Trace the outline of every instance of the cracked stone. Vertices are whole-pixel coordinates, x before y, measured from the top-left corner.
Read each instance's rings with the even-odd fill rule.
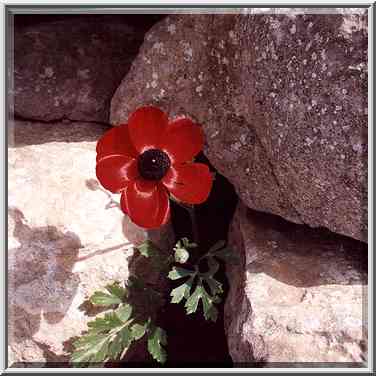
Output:
[[[153,27],[132,67],[113,97],[111,107],[111,124],[123,123],[135,108],[146,103],[157,105],[174,116],[188,115],[203,126],[207,143],[205,153],[214,167],[234,185],[238,194],[246,205],[260,211],[276,214],[296,223],[304,223],[314,227],[324,226],[331,230],[367,242],[367,212],[364,204],[367,200],[367,128],[368,118],[364,111],[367,106],[367,14],[360,9],[357,14],[336,8],[335,13],[325,15],[295,14],[293,9],[284,14],[202,15],[171,15]],[[145,83],[151,82],[153,72],[157,72],[159,81],[164,83],[165,93],[163,98],[156,96],[154,88],[145,88]],[[252,135],[247,144],[235,153],[232,148],[246,132]],[[330,77],[315,66],[323,55],[331,73]],[[200,97],[196,91],[200,76],[204,78],[203,86],[211,94]],[[154,43],[162,43],[170,53],[163,55],[153,48]],[[187,45],[192,49],[193,63],[184,59]],[[362,147],[354,147],[353,138],[362,139]],[[316,138],[308,148],[304,140]],[[224,50],[222,41],[228,41],[230,33],[232,43],[227,43]],[[175,34],[169,33],[170,24],[175,26]],[[274,59],[266,51],[272,51],[279,59]],[[232,62],[227,65],[222,64],[223,57]],[[344,90],[351,94],[351,100],[343,94]],[[286,124],[286,130],[279,127],[279,123]],[[334,142],[338,143],[332,150],[328,149]],[[150,65],[143,64],[144,59],[150,60]],[[277,95],[273,99],[270,95],[271,91]],[[291,35],[292,19],[295,26]],[[347,67],[359,67],[360,71]],[[335,122],[343,127],[334,126]]]
[[[72,339],[87,329],[87,322],[93,318],[84,313],[83,304],[93,292],[114,281],[126,281],[130,275],[144,273],[145,282],[159,288],[160,276],[132,248],[149,238],[163,250],[168,250],[172,244],[173,232],[170,224],[157,230],[146,231],[131,223],[119,208],[119,195],[113,195],[101,188],[95,177],[96,141],[104,132],[103,125],[88,123],[75,123],[72,127],[56,124],[23,123],[17,120],[11,127],[15,137],[8,150],[9,196],[8,226],[9,340],[10,365],[35,366],[36,362],[43,366],[47,362],[67,362]],[[151,361],[144,346],[130,355],[129,360]]]
[[[240,255],[241,264],[229,266],[227,273],[230,284],[230,289],[225,306],[225,327],[231,356],[235,362],[265,362],[271,366],[276,363],[290,362],[299,367],[308,362],[312,362],[314,367],[317,362],[343,362],[344,368],[350,363],[356,363],[363,367],[367,361],[367,322],[364,318],[363,311],[367,301],[367,263],[366,244],[322,229],[311,229],[307,226],[293,224],[273,215],[256,212],[239,203],[231,226],[229,242],[233,250]],[[278,243],[278,253],[272,246],[273,241]]]

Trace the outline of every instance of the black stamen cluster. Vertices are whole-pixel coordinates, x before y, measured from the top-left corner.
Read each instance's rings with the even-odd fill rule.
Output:
[[[150,149],[142,153],[138,158],[138,169],[140,174],[144,179],[151,180],[160,180],[167,172],[171,165],[171,161],[167,154],[162,151],[158,149]]]

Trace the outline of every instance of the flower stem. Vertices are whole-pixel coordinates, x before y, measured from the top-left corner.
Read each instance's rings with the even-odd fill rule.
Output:
[[[191,219],[192,233],[194,243],[199,244],[199,234],[197,220],[195,210],[193,206],[188,209],[188,211]]]
[[[177,204],[186,210],[187,210],[190,216],[191,221],[192,233],[194,243],[199,244],[199,233],[196,215],[194,206],[188,205],[186,205],[180,202],[176,201],[175,201]]]

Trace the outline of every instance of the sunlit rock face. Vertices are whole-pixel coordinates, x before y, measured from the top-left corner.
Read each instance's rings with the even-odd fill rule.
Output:
[[[349,238],[333,234],[326,230],[311,229],[306,226],[292,224],[278,217],[253,211],[240,204],[235,214],[230,233],[230,245],[241,258],[241,262],[237,265],[229,266],[227,272],[230,283],[230,289],[225,308],[225,325],[231,357],[236,364],[262,363],[268,367],[302,367],[307,366],[316,367],[321,365],[343,367],[354,366],[361,367],[367,365],[367,263],[366,244]]]
[[[139,54],[112,99],[111,122],[117,124],[126,121],[130,113],[140,105],[155,104],[174,115],[190,116],[202,125],[206,135],[206,154],[215,168],[233,183],[240,198],[250,208],[279,215],[291,221],[321,227],[367,242],[367,17],[364,10],[349,10],[333,9],[332,14],[313,14],[307,10],[290,9],[283,11],[272,10],[267,14],[252,12],[233,15],[173,15],[154,26],[147,34]]]
[[[96,141],[103,133],[105,127],[88,123],[74,123],[74,137],[70,128],[58,123],[51,128],[49,124],[14,122],[10,126],[14,133],[8,153],[8,206],[8,302],[9,306],[8,317],[10,366],[36,366],[67,363],[74,339],[87,329],[87,322],[93,319],[93,314],[85,312],[85,303],[92,293],[115,281],[127,281],[130,275],[140,272],[138,265],[143,265],[144,279],[155,286],[160,283],[158,275],[147,274],[148,267],[143,259],[132,248],[146,239],[151,239],[163,249],[168,250],[173,239],[171,226],[167,225],[160,229],[147,232],[133,224],[118,207],[119,195],[113,195],[101,188],[95,176]],[[150,360],[144,347],[131,356],[139,360]]]

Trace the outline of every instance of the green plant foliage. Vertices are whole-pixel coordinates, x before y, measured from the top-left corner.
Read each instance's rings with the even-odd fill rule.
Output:
[[[171,303],[179,303],[181,302],[183,298],[188,299],[190,295],[190,293],[194,279],[195,275],[194,273],[187,281],[178,287],[172,290],[170,295],[172,296]]]
[[[182,278],[187,276],[191,276],[195,271],[188,270],[180,267],[173,267],[171,271],[169,272],[168,277],[169,279],[174,280]]]
[[[143,338],[147,338],[147,348],[152,357],[158,362],[163,363],[167,360],[166,346],[167,342],[167,336],[165,331],[154,324],[156,311],[165,304],[163,294],[146,284],[143,279],[131,275],[125,287],[117,282],[106,286],[104,291],[96,291],[89,299],[94,306],[105,307],[106,311],[98,314],[96,318],[88,323],[88,331],[73,343],[74,350],[71,356],[71,362],[76,366],[101,365],[107,361],[121,359],[133,343]],[[183,282],[171,291],[171,303],[177,304],[185,301],[184,306],[188,315],[197,311],[201,301],[204,318],[213,322],[217,321],[218,311],[215,305],[220,302],[223,291],[222,284],[215,278],[220,266],[219,261],[234,263],[239,262],[239,258],[230,248],[225,246],[225,241],[220,241],[211,247],[208,252],[199,259],[195,265],[190,264],[188,268],[177,266],[173,266],[167,275],[170,280],[179,280]],[[149,259],[159,272],[167,271],[172,263],[186,264],[190,257],[190,250],[198,245],[190,242],[188,238],[182,238],[175,244],[173,257],[164,253],[149,240],[137,247],[138,252],[144,257]],[[201,272],[198,265],[204,260],[207,264],[207,271]]]
[[[95,305],[104,306],[110,306],[116,304],[120,304],[122,300],[115,296],[102,292],[98,291],[90,298],[90,302]]]
[[[175,280],[182,279],[188,277],[181,285],[173,289],[170,294],[171,298],[171,303],[177,304],[181,302],[185,299],[185,308],[188,315],[196,312],[201,299],[204,316],[206,320],[217,321],[218,311],[215,305],[221,301],[220,296],[223,292],[222,284],[214,277],[218,271],[220,266],[217,259],[227,262],[237,262],[238,259],[229,247],[225,247],[225,241],[220,241],[212,246],[207,253],[199,259],[193,270],[173,266],[168,275],[168,279]],[[175,245],[175,251],[182,249],[186,250],[198,245],[189,242],[188,238],[184,238]],[[204,272],[199,272],[198,262],[206,260],[208,267],[208,271]],[[175,258],[176,262],[183,263],[181,259],[176,260],[176,255]],[[190,247],[190,244],[195,245]]]
[[[165,269],[167,269],[170,263],[173,262],[173,256],[167,255],[150,240],[146,240],[146,241],[137,246],[135,249],[143,256],[150,259],[153,265],[157,270],[162,271]]]
[[[147,258],[151,257],[157,253],[160,252],[159,248],[155,246],[153,242],[149,240],[147,240],[135,248],[140,252],[140,254]]]
[[[189,257],[189,249],[198,247],[196,243],[191,243],[188,238],[183,238],[177,242],[174,248],[175,254],[174,252],[174,256],[175,262],[183,264],[184,263],[188,261]]]
[[[115,283],[106,286],[105,289],[111,294],[118,297],[121,301],[122,300],[127,296],[127,289],[121,286],[119,282],[113,282]]]
[[[158,327],[154,327],[150,332],[148,339],[148,343],[147,345],[149,353],[150,353],[155,360],[161,363],[165,362],[167,358],[167,354],[166,351],[163,346],[167,346],[167,338],[166,333],[162,328]]]
[[[105,287],[107,292],[98,291],[93,294],[90,298],[90,302],[94,305],[101,306],[109,306],[121,303],[127,292],[125,288],[121,287],[119,283],[116,282],[112,284]]]
[[[144,321],[140,320],[134,311],[134,307],[125,301],[128,296],[127,288],[123,287],[118,283],[115,283],[106,287],[107,292],[97,291],[89,298],[93,305],[105,306],[109,308],[104,314],[100,314],[92,321],[88,322],[88,331],[73,343],[74,350],[71,356],[71,363],[75,366],[88,366],[94,363],[102,364],[109,360],[116,360],[122,357],[133,343],[148,334],[148,350],[156,361],[161,362],[166,362],[166,351],[161,347],[167,343],[166,333],[160,328],[153,327],[151,317]],[[145,291],[147,290],[145,285],[140,279],[133,277],[127,287]]]

